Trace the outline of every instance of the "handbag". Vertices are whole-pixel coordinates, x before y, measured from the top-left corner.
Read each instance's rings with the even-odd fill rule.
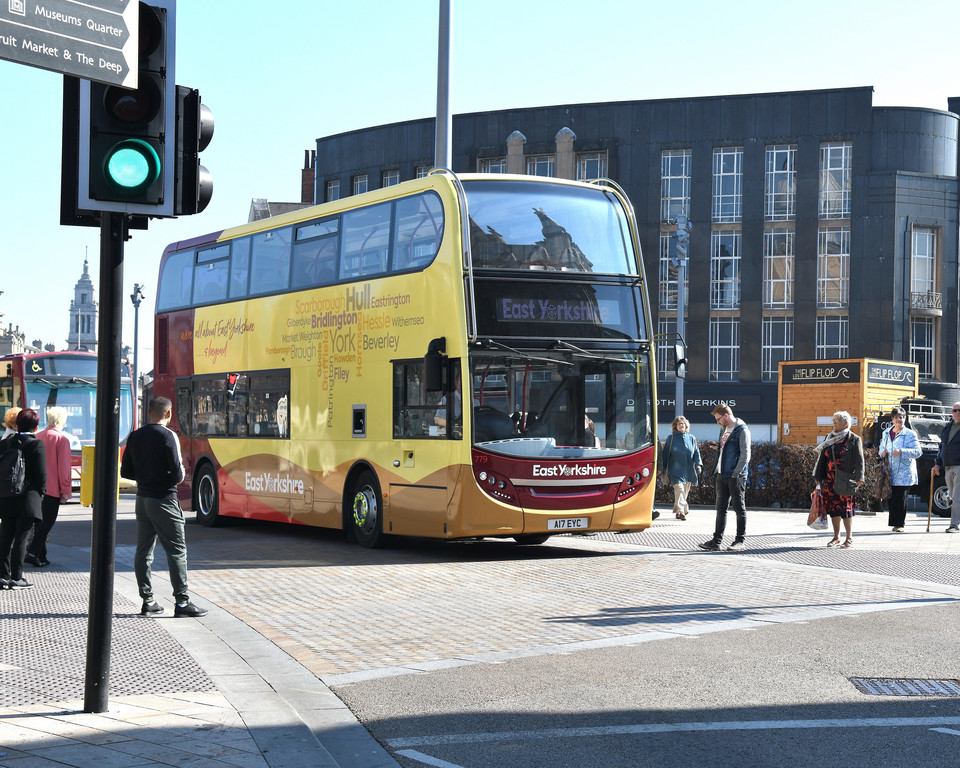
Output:
[[[838,495],[847,497],[854,496],[857,490],[857,482],[853,473],[838,469],[837,468],[835,476],[834,489]]]
[[[889,500],[892,495],[892,477],[889,459],[884,457],[881,464],[878,478],[877,495],[880,500]]]
[[[823,502],[820,489],[818,488],[811,493],[811,504],[807,522],[808,527],[817,530],[824,530],[828,528],[826,516],[826,511]]]
[[[840,469],[836,461],[837,460],[831,446],[831,453],[836,467],[834,483],[834,491],[839,495],[847,497],[855,496],[857,489],[857,481],[853,473]]]

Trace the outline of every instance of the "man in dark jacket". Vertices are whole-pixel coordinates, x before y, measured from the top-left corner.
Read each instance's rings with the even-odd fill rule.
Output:
[[[737,517],[736,537],[727,550],[732,551],[743,551],[745,547],[746,516],[745,507],[745,496],[746,480],[751,451],[751,435],[745,423],[734,416],[731,408],[724,403],[713,409],[714,418],[721,427],[717,460],[715,467],[716,517],[715,532],[712,539],[699,545],[702,550],[715,551],[720,549],[725,528],[728,508],[731,500]]]
[[[34,409],[22,409],[16,416],[17,434],[10,435],[0,445],[0,449],[14,449],[14,445],[8,445],[8,441],[19,441],[24,461],[24,492],[20,496],[4,499],[0,514],[0,589],[30,589],[34,585],[25,579],[22,571],[25,554],[35,528],[42,520],[41,502],[46,486],[46,454],[43,442],[35,437],[40,418]]]
[[[187,586],[187,551],[184,528],[184,517],[177,498],[177,486],[185,478],[178,437],[167,425],[172,417],[172,402],[166,397],[154,397],[148,404],[149,424],[133,432],[128,438],[121,464],[121,476],[137,482],[136,512],[137,528],[137,544],[134,560],[134,569],[143,602],[141,616],[159,615],[164,609],[154,599],[151,576],[154,549],[158,538],[166,554],[175,601],[174,616],[179,617],[202,617],[208,612],[189,601]]]
[[[947,488],[952,500],[951,521],[946,533],[955,533],[960,532],[960,402],[953,404],[952,413],[952,422],[943,429],[939,448],[935,464],[932,470],[935,475],[939,475],[943,470]]]

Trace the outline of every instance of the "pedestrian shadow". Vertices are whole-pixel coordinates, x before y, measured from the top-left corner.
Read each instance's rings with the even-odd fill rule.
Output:
[[[672,625],[691,622],[706,623],[726,622],[743,619],[770,620],[772,615],[801,610],[819,609],[836,610],[840,616],[844,608],[860,606],[864,603],[851,601],[757,606],[734,606],[718,603],[698,603],[606,608],[590,614],[545,617],[544,621],[551,624],[579,624],[596,627],[619,627],[643,624]],[[915,607],[950,602],[950,598],[914,598],[912,599],[880,601],[870,605],[910,605]]]

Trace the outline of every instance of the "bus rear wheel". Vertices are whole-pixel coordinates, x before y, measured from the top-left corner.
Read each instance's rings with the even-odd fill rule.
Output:
[[[550,534],[525,534],[523,535],[518,535],[513,537],[516,543],[520,545],[538,545],[543,543],[550,538]]]
[[[353,485],[353,489],[349,498],[348,521],[354,537],[361,546],[368,548],[382,547],[386,542],[387,536],[383,533],[382,498],[376,478],[370,471],[364,471],[357,478]]]
[[[205,463],[200,470],[194,484],[194,495],[193,504],[197,521],[208,528],[219,524],[219,495],[216,474],[211,465]]]

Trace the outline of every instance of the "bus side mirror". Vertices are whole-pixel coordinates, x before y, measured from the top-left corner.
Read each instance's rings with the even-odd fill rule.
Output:
[[[685,355],[685,345],[681,342],[679,342],[674,345],[674,369],[677,378],[681,379],[685,378],[686,372],[686,365],[688,361]]]
[[[431,341],[428,348],[428,351],[424,357],[425,387],[427,392],[434,392],[443,391],[443,369],[445,346],[445,337],[441,337]]]

